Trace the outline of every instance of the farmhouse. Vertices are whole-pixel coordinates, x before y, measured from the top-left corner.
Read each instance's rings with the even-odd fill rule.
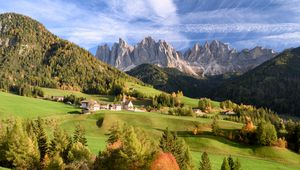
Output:
[[[193,113],[194,112],[196,116],[202,116],[206,114],[207,113],[203,112],[199,109],[193,109]]]
[[[59,102],[64,100],[64,96],[51,96],[51,100],[55,101],[59,101]]]
[[[81,104],[82,112],[84,113],[93,112],[99,110],[100,110],[100,105],[96,102],[98,101],[92,100],[84,100],[80,102],[82,103]]]
[[[100,110],[109,110],[109,104],[100,104]]]
[[[116,111],[121,111],[122,109],[122,105],[118,104],[110,104],[109,106],[109,110]]]
[[[236,115],[236,113],[232,111],[225,111],[221,114],[226,115]]]

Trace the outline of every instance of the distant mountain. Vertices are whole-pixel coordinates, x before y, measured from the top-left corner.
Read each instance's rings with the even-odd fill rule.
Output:
[[[162,68],[155,65],[147,64],[142,64],[125,73],[130,75],[139,79],[145,83],[153,85],[156,88],[168,92],[173,92],[182,91],[186,96],[193,97],[205,97],[209,95],[210,90],[218,86],[228,78],[221,76],[217,76],[206,78],[200,79],[189,75],[180,71],[175,68]]]
[[[118,43],[114,43],[111,49],[106,45],[99,46],[96,53],[96,57],[101,60],[123,71],[128,71],[133,68],[141,64],[148,63],[157,65],[161,67],[165,67],[176,68],[191,75],[199,75],[189,66],[187,62],[182,59],[181,54],[176,51],[171,45],[166,42],[161,40],[156,43],[151,37],[147,37],[135,46],[128,45],[125,41],[120,38]]]
[[[116,69],[98,60],[87,51],[72,43],[61,39],[51,33],[40,23],[28,17],[13,13],[0,14],[0,88],[7,89],[23,84],[27,84],[36,85],[44,87],[49,87],[67,89],[79,90],[87,92],[103,93],[107,93],[113,88],[115,83],[125,81],[123,80],[136,81],[135,79],[130,77]]]
[[[96,57],[101,60],[123,71],[127,71],[141,64],[147,63],[156,65],[162,67],[175,68],[190,75],[199,77],[219,75],[230,73],[243,73],[274,57],[277,54],[270,49],[264,49],[260,47],[256,47],[250,50],[246,49],[239,52],[235,49],[231,49],[227,44],[215,40],[202,46],[197,43],[193,48],[189,49],[183,54],[175,50],[171,45],[164,41],[160,40],[156,43],[151,37],[147,37],[135,46],[128,45],[123,39],[119,39],[119,43],[114,44],[111,49],[106,45],[99,46],[96,53]]]
[[[291,49],[284,51],[274,58],[264,63],[256,68],[233,80],[224,84],[216,89],[213,96],[217,99],[231,99],[237,102],[241,102],[271,108],[276,111],[280,113],[287,113],[296,115],[300,116],[299,108],[300,104],[300,46],[299,48]]]

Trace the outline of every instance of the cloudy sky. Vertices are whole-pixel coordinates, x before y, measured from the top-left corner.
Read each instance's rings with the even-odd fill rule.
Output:
[[[178,49],[184,49],[197,42],[202,43],[216,39],[230,44],[230,46],[238,49],[249,48],[256,46],[261,46],[274,49],[280,51],[287,48],[300,46],[300,0],[0,0],[0,13],[9,12],[15,12],[27,15],[41,22],[52,32],[64,38],[74,42],[85,48],[90,49],[100,44],[106,43],[110,44],[117,41],[120,36],[131,44],[138,42],[146,36],[151,36],[157,40],[163,39],[174,45]]]

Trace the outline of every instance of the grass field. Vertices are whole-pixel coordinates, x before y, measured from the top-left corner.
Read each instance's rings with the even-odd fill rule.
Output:
[[[37,116],[44,117],[56,115],[60,115],[65,114],[69,112],[75,111],[79,111],[80,110],[72,106],[61,103],[43,100],[34,98],[24,97],[8,93],[0,92],[0,116],[1,118],[5,118],[11,116],[13,116],[23,118],[36,118]]]
[[[86,130],[86,136],[88,141],[88,145],[92,153],[96,154],[105,148],[108,129],[116,122],[129,124],[143,129],[157,142],[163,130],[167,127],[172,131],[177,131],[178,136],[183,137],[189,146],[192,153],[195,167],[198,167],[201,154],[204,151],[208,152],[210,158],[214,169],[219,169],[223,160],[224,156],[232,155],[234,158],[238,157],[242,164],[244,170],[268,169],[300,169],[300,155],[285,149],[273,147],[264,147],[243,145],[235,142],[230,141],[221,137],[212,136],[209,131],[212,119],[186,117],[166,115],[158,113],[148,112],[135,112],[121,111],[117,112],[111,111],[100,111],[94,114],[89,115],[69,114],[68,112],[78,111],[78,109],[62,103],[47,101],[39,99],[24,97],[0,92],[0,114],[1,118],[11,116],[15,116],[23,118],[36,118],[37,116],[46,117],[51,117],[51,119],[56,119],[60,126],[72,135],[76,124],[80,124],[84,126]],[[221,129],[240,129],[243,124],[221,120],[219,122]],[[196,124],[203,126],[203,132],[196,136],[191,133]],[[71,91],[63,92],[56,90],[48,89],[47,94],[69,94]],[[100,117],[104,118],[102,126],[98,128],[97,121]],[[196,99],[185,98],[186,102],[191,103],[197,103]],[[81,93],[77,92],[81,95],[87,95]]]
[[[111,125],[116,122],[125,123],[142,128],[151,135],[153,139],[158,139],[163,131],[167,127],[173,131],[177,131],[178,135],[184,138],[190,147],[192,152],[195,165],[199,164],[201,153],[204,151],[208,152],[213,165],[217,170],[221,165],[222,159],[226,156],[232,155],[234,157],[238,157],[242,163],[244,169],[266,169],[300,169],[300,155],[299,155],[288,150],[274,147],[265,147],[241,145],[241,144],[227,140],[221,137],[217,137],[210,135],[199,135],[195,136],[191,134],[191,130],[195,122],[202,124],[203,126],[210,125],[211,119],[172,116],[168,115],[164,115],[157,113],[147,113],[125,112],[114,112],[104,111],[93,115],[72,115],[67,119],[61,123],[61,126],[71,132],[76,124],[79,123],[86,127],[87,133],[88,144],[92,152],[96,154],[105,148],[105,141],[107,137],[105,134]],[[242,125],[237,123],[226,121],[220,121],[221,128],[230,128],[232,129],[241,128]],[[99,117],[104,117],[104,121],[101,128],[97,127],[96,122]]]
[[[92,99],[104,102],[113,102],[114,98],[113,96],[109,95],[95,95],[87,94],[77,91],[64,90],[47,88],[42,88],[45,94],[45,96],[51,97],[52,96],[65,96],[73,94],[74,95],[78,97],[83,97],[87,99]],[[148,86],[144,86],[132,83],[126,83],[126,88],[131,89],[129,88],[134,89],[140,92],[148,95],[149,97],[161,94],[163,92]],[[197,107],[198,105],[198,99],[191,98],[184,96],[181,98],[181,102],[182,102],[187,106],[193,107]],[[143,101],[138,100],[133,102],[136,105],[148,105],[150,101],[147,100]],[[219,102],[213,101],[213,106],[217,108],[219,108]]]

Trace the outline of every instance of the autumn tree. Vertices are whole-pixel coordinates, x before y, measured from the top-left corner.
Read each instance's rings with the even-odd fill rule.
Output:
[[[159,147],[165,152],[169,152],[173,154],[176,159],[177,162],[180,168],[181,169],[185,170],[192,169],[193,166],[191,160],[192,162],[191,157],[188,146],[185,144],[184,140],[178,138],[177,135],[169,131],[168,128],[163,132],[162,138],[161,136]]]
[[[206,98],[203,98],[199,99],[198,103],[198,107],[201,111],[206,112],[210,112],[210,111],[212,108],[212,101],[210,99]]]

